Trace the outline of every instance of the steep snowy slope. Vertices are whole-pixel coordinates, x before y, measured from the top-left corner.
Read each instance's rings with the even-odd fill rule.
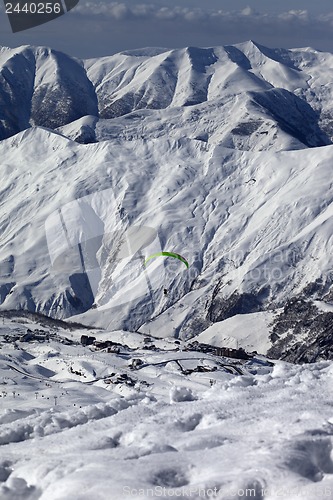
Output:
[[[331,146],[313,147],[330,142],[321,128],[321,109],[310,106],[306,98],[320,86],[319,68],[328,65],[323,77],[324,86],[328,83],[332,57],[308,49],[291,51],[270,50],[250,42],[238,46],[209,49],[146,49],[82,63],[44,48],[2,49],[0,60],[3,75],[7,75],[4,98],[20,96],[20,109],[26,125],[45,121],[52,126],[67,123],[54,131],[36,126],[0,142],[1,167],[1,192],[0,293],[2,309],[22,308],[60,318],[76,316],[84,323],[115,329],[122,328],[151,333],[155,330],[159,337],[191,338],[217,323],[239,314],[248,314],[284,306],[292,296],[331,301],[332,291],[332,184],[329,180],[333,151]],[[189,269],[173,259],[157,258],[145,263],[148,256],[162,250],[182,254],[189,263]],[[267,331],[261,345],[271,349],[273,326],[267,325]],[[281,354],[284,337],[280,338],[273,348]],[[19,81],[15,76],[19,70],[29,75]],[[127,109],[128,95],[136,96]],[[99,118],[98,113],[115,118]]]
[[[215,102],[233,123],[235,119],[231,109],[220,105],[230,102],[237,108],[239,97],[245,92],[256,92],[256,101],[261,107],[261,123],[269,116],[278,129],[286,130],[295,137],[295,128],[324,120],[327,126],[327,115],[326,110],[330,105],[317,78],[319,66],[325,74],[324,81],[329,80],[332,66],[332,54],[322,54],[310,49],[303,51],[271,50],[250,41],[239,45],[204,49],[193,48],[165,51],[161,49],[154,54],[149,50],[127,52],[101,60],[86,61],[87,74],[97,89],[101,118],[112,118],[126,114],[133,110],[169,108],[198,105],[207,102]],[[238,136],[248,136],[262,124],[243,116],[239,118],[239,126],[232,135],[237,137],[234,147],[238,148],[242,143]],[[318,130],[314,141],[300,140],[307,145],[320,145],[330,141],[330,136]],[[315,100],[322,102],[321,107],[315,106],[315,112],[311,118],[303,100],[294,98],[300,96],[309,104],[313,104]],[[266,93],[272,89],[285,89],[271,94]],[[267,127],[260,131],[266,135]],[[330,132],[329,127],[325,126],[325,131]],[[311,54],[311,64],[307,63]],[[316,99],[317,91],[320,98]],[[288,122],[293,117],[292,123]],[[304,53],[304,65],[302,58]]]
[[[54,128],[70,122],[82,116],[92,114],[98,114],[97,100],[94,89],[79,61],[77,61],[62,53],[48,49],[42,48],[34,49],[35,61],[35,72],[34,91],[31,103],[31,124]]]
[[[30,112],[34,81],[34,73],[32,61],[33,57],[25,57],[23,54],[24,50],[21,49],[15,50],[0,48],[0,63],[1,67],[0,76],[0,138],[2,139],[15,134],[21,130],[29,127]]]
[[[92,114],[98,114],[97,100],[93,86],[87,78],[81,63],[62,53],[46,48],[35,48],[26,46],[15,49],[2,48],[0,54],[0,139],[8,137],[35,124],[52,128],[58,127],[85,115]]]
[[[309,290],[309,284],[318,283],[310,296],[322,298],[330,291],[332,283],[332,256],[331,248],[333,187],[326,179],[333,155],[332,147],[282,152],[241,152],[195,140],[136,139],[105,142],[83,146],[44,129],[34,128],[0,143],[0,152],[3,159],[1,204],[5,208],[1,222],[2,309],[24,308],[40,311],[55,317],[64,317],[85,312],[80,321],[112,328],[137,329],[147,323],[167,335],[189,337],[199,333],[211,324],[239,313],[246,313],[284,304],[287,298]],[[180,253],[189,261],[190,269],[172,259],[155,259],[145,267],[142,259],[161,249]]]
[[[298,88],[307,88],[307,75],[285,64],[285,61],[278,62],[268,57],[252,42],[241,45],[202,49],[193,47],[167,51],[161,49],[155,56],[149,51],[131,51],[107,58],[85,61],[87,75],[96,87],[99,97],[101,118],[112,118],[136,109],[188,106],[228,96],[233,96],[245,91],[264,91],[274,87],[282,87],[292,91]]]
[[[169,137],[176,139],[188,137],[212,144],[219,144],[229,148],[247,151],[270,150],[274,151],[303,149],[310,146],[322,145],[328,142],[318,125],[317,115],[307,103],[287,91],[274,89],[260,93],[243,93],[234,98],[229,97],[185,108],[180,107],[163,110],[142,110],[130,113],[122,117],[104,120],[93,117],[84,117],[72,123],[57,129],[61,133],[79,142],[84,143],[117,139],[119,137],[127,140],[148,138]]]

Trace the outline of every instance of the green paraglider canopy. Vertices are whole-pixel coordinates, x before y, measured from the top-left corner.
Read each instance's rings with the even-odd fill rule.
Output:
[[[177,253],[165,251],[161,251],[163,252],[158,252],[151,255],[145,260],[144,264],[146,265],[148,261],[156,257],[161,256],[167,256],[175,258],[183,262],[188,269],[189,267],[189,265],[186,259],[179,254]]]

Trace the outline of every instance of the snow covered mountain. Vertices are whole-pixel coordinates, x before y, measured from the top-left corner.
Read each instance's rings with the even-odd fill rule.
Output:
[[[1,122],[0,137],[5,138],[34,125],[44,126],[52,128],[68,123],[84,115],[98,113],[97,101],[93,87],[80,63],[61,53],[45,48],[32,48],[24,46],[17,49],[9,49],[2,47],[0,51],[0,85],[1,105],[0,118]]]
[[[0,498],[6,500],[78,500],[162,497],[287,499],[333,497],[333,422],[331,398],[333,323],[333,183],[330,178],[333,158],[331,100],[333,56],[310,49],[272,50],[250,42],[241,45],[207,49],[147,49],[84,62],[45,48],[24,47],[0,50],[0,223],[1,235],[0,248]]]
[[[209,49],[146,49],[95,60],[79,61],[49,49],[26,47],[0,50],[3,138],[0,144],[2,164],[0,269],[1,309],[27,309],[63,319],[74,315],[83,323],[114,329],[138,330],[164,337],[190,338],[233,316],[282,308],[293,297],[329,302],[332,292],[332,254],[331,250],[333,185],[329,180],[333,151],[330,126],[330,81],[333,64],[333,56],[310,49],[272,50],[251,42],[239,45]],[[190,264],[189,269],[170,259],[156,259],[147,266],[142,263],[149,254],[164,250],[181,253]],[[276,332],[266,344],[266,351],[279,338]],[[266,337],[274,330],[267,328]]]
[[[136,50],[94,60],[80,61],[53,50],[26,46],[15,49],[2,48],[0,54],[0,88],[2,104],[0,138],[6,138],[32,125],[54,128],[66,126],[64,133],[81,142],[92,142],[122,135],[139,135],[144,128],[152,138],[164,135],[178,137],[181,133],[220,143],[238,149],[298,149],[305,146],[319,146],[330,142],[332,128],[330,79],[333,69],[332,55],[317,52],[311,49],[297,50],[270,50],[251,41],[240,45],[205,49],[191,47],[177,50],[155,49]],[[152,113],[148,110],[168,110],[162,113]],[[127,120],[110,120],[127,115]],[[140,128],[136,122],[138,118],[142,120]]]

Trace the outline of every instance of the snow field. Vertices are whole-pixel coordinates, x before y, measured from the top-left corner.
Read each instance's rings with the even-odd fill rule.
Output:
[[[7,395],[0,394],[3,411],[0,418],[0,497],[6,500],[36,499],[53,500],[123,499],[156,497],[213,498],[227,500],[250,497],[270,500],[281,498],[299,498],[312,500],[326,491],[326,498],[332,498],[333,486],[332,438],[333,434],[332,375],[333,371],[330,361],[301,366],[275,361],[272,366],[262,356],[241,362],[197,352],[175,350],[179,347],[171,341],[160,340],[161,345],[156,352],[144,349],[139,335],[119,331],[114,337],[123,342],[127,339],[133,350],[117,354],[98,352],[76,345],[62,345],[54,338],[47,343],[21,342],[3,344],[0,368],[0,379]],[[192,370],[201,365],[214,371],[181,374],[181,368]],[[131,360],[137,358],[144,362],[135,369],[130,369]],[[243,375],[229,372],[233,362]],[[134,381],[134,386],[120,378],[124,373]],[[42,372],[43,378],[31,378]],[[103,377],[113,382],[105,384]],[[10,331],[5,324],[2,331]],[[12,369],[19,366],[21,373]]]

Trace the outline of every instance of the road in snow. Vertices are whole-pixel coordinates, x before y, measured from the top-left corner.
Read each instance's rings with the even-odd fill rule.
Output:
[[[8,342],[2,335],[0,367],[1,392],[0,441],[0,499],[9,500],[110,500],[141,498],[213,498],[226,500],[251,498],[271,500],[333,498],[333,462],[331,457],[333,428],[333,365],[329,362],[298,366],[278,361],[271,365],[261,355],[249,361],[238,361],[183,350],[186,344],[155,339],[156,351],[144,349],[141,335],[119,332],[113,340],[129,344],[119,355],[97,351],[76,344],[66,345],[59,342],[64,333],[58,330],[57,337],[52,337],[49,342]],[[7,319],[0,332],[19,335],[28,327],[18,323],[10,331]],[[210,371],[182,374],[180,369],[196,369],[199,365]],[[140,358],[144,363],[136,369],[130,368],[132,358]],[[65,335],[75,343],[82,331],[74,331]],[[34,378],[16,372],[11,367],[17,367]],[[231,368],[234,363],[242,375]]]

